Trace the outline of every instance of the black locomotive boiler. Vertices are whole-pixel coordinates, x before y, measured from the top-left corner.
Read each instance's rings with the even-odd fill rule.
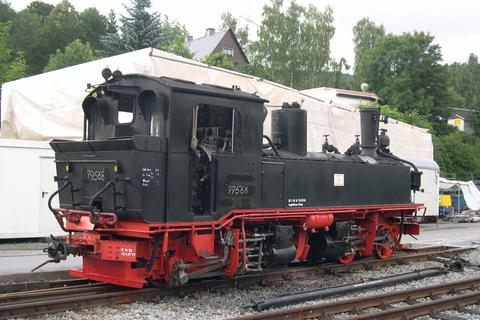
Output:
[[[286,104],[272,112],[272,137],[263,136],[263,125],[266,115],[265,100],[235,88],[226,88],[163,77],[159,78],[135,74],[110,73],[104,69],[106,82],[94,88],[83,102],[84,122],[84,141],[52,140],[51,145],[55,153],[59,189],[51,197],[59,196],[60,208],[50,207],[61,227],[70,234],[61,240],[55,239],[47,249],[52,262],[60,262],[70,254],[83,256],[83,268],[70,270],[70,275],[131,287],[141,287],[150,282],[165,282],[175,285],[185,284],[189,279],[222,275],[231,276],[295,262],[338,260],[347,264],[357,257],[375,255],[386,259],[398,248],[402,234],[419,234],[419,227],[413,218],[420,206],[411,202],[411,190],[419,187],[420,174],[388,151],[388,137],[384,134],[377,136],[380,117],[378,109],[361,109],[361,146],[358,140],[343,155],[326,140],[322,152],[307,152],[307,113],[296,103]]]

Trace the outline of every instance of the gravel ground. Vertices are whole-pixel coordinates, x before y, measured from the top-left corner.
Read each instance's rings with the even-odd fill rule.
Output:
[[[442,263],[427,261],[403,265],[345,274],[320,276],[316,278],[295,279],[255,286],[245,289],[216,290],[209,292],[201,292],[182,297],[170,297],[144,302],[140,302],[110,307],[100,307],[78,311],[72,311],[51,315],[47,315],[35,318],[45,320],[75,319],[73,320],[88,319],[94,320],[107,319],[207,319],[211,320],[228,318],[251,313],[253,310],[245,310],[243,306],[250,303],[251,299],[262,296],[268,297],[297,291],[332,286],[357,281],[362,278],[366,280],[432,267],[439,267]],[[302,304],[306,305],[335,300],[363,296],[436,284],[449,281],[478,277],[478,271],[466,267],[464,272],[451,272],[445,275],[429,278],[385,288],[371,290],[337,298],[312,301]],[[476,249],[461,256],[474,264],[480,264],[480,250]],[[466,319],[480,319],[480,317],[469,314],[463,314],[453,311],[448,311],[447,314],[464,317]],[[347,315],[341,314],[335,318],[340,319]],[[473,306],[471,309],[480,310],[479,306]],[[430,317],[422,317],[421,319],[430,319]]]

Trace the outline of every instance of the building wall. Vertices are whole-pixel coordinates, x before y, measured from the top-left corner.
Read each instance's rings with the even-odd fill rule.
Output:
[[[0,222],[0,239],[15,238],[47,237],[51,234],[62,235],[63,233],[47,206],[48,198],[57,188],[53,178],[55,174],[54,153],[47,142],[41,141],[35,141],[0,139]],[[58,200],[54,199],[53,205],[58,208]]]
[[[456,127],[461,131],[465,131],[465,121],[463,119],[456,117],[452,118],[451,117],[448,121],[448,124],[452,125]]]
[[[227,32],[223,38],[216,47],[213,52],[223,52],[223,48],[228,48],[233,49],[233,55],[231,58],[232,60],[237,62],[240,64],[247,64],[248,62],[242,53],[242,50],[235,40],[230,32]]]

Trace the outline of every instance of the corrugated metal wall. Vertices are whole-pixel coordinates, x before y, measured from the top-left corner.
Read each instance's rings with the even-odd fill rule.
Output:
[[[62,233],[51,213],[49,214],[48,208],[42,207],[47,203],[46,198],[56,189],[53,180],[54,170],[54,154],[47,142],[39,141],[0,139],[0,239],[11,238],[46,237],[51,233],[58,234]],[[51,175],[45,172],[42,180],[42,170],[50,171]],[[47,193],[42,199],[42,187]]]

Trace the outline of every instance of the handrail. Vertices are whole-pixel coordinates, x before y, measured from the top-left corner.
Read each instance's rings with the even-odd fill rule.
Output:
[[[116,196],[115,183],[111,181],[108,181],[102,188],[93,195],[89,202],[88,211],[89,209],[90,215],[90,221],[92,224],[96,224],[99,220],[100,219],[100,215],[94,210],[93,206],[96,199],[110,188],[114,189],[113,190],[113,207],[115,218],[116,221],[116,215],[115,215],[117,207],[116,204]]]

